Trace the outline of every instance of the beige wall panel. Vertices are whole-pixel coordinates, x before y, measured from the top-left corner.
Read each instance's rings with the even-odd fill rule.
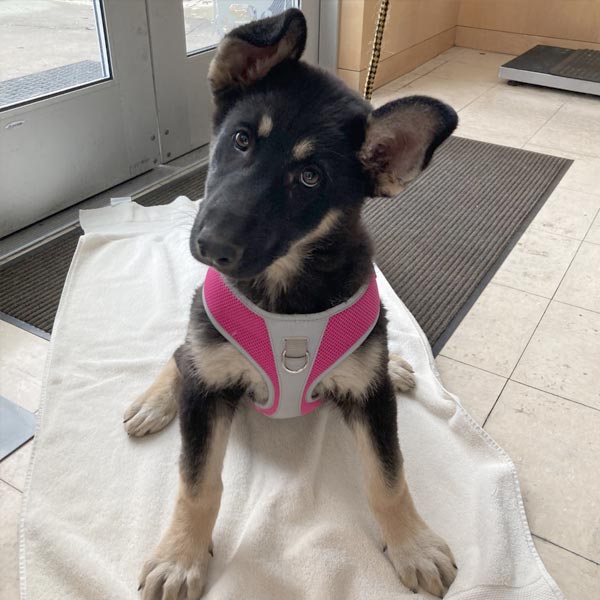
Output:
[[[454,28],[441,33],[412,47],[394,55],[384,61],[380,62],[375,81],[375,89],[391,81],[412,70],[434,57],[448,49],[454,45]],[[364,81],[366,77],[367,69],[361,71],[360,86],[364,85]]]
[[[361,65],[361,49],[363,29],[364,0],[340,0],[339,29],[338,68],[360,71]]]
[[[391,0],[386,27],[382,52],[382,60],[389,59],[395,54],[411,47],[442,32],[453,28],[456,24],[459,7],[459,0]],[[367,68],[369,62],[379,7],[379,0],[365,0],[364,20],[361,59],[361,69]]]
[[[458,25],[468,27],[562,39],[596,42],[600,42],[600,0],[461,0],[458,18]]]
[[[379,0],[363,0],[364,7],[363,22],[361,38],[361,48],[360,69],[364,69],[368,66],[373,45],[373,40],[379,5]],[[388,30],[386,24],[386,31],[384,35],[384,42],[381,54],[381,61],[387,56],[385,48],[387,32]],[[387,24],[389,24],[389,12],[388,19]]]
[[[512,32],[523,32],[525,28],[526,14],[525,6],[529,0],[461,0],[458,21],[458,25],[478,28]]]
[[[337,74],[350,88],[356,90],[361,91],[359,84],[360,76],[360,72],[356,71],[338,68]]]
[[[459,12],[460,0],[391,0],[378,73],[375,86],[379,86],[411,70],[450,47],[454,44],[455,27]],[[373,46],[373,40],[379,8],[379,0],[340,0],[340,36],[338,58],[338,73],[351,88],[362,90]]]
[[[484,29],[478,29],[458,26],[456,30],[456,46],[480,49],[488,51],[518,55],[539,44],[559,46],[570,48],[588,48],[600,50],[600,44],[596,43],[520,34],[495,31]]]
[[[527,0],[525,3],[527,12],[526,29],[520,33],[549,37],[581,41],[600,42],[600,0]]]

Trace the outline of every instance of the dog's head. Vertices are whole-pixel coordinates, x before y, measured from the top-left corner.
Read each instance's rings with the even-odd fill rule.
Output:
[[[346,210],[355,211],[367,196],[394,196],[426,167],[435,149],[456,128],[456,113],[444,104],[431,98],[413,97],[394,101],[376,110],[337,78],[320,69],[299,61],[306,43],[306,22],[300,10],[290,9],[280,15],[241,26],[227,35],[219,45],[209,73],[215,108],[206,195],[193,227],[190,243],[192,254],[199,260],[235,278],[243,279],[256,276],[282,257],[301,240],[325,233]]]

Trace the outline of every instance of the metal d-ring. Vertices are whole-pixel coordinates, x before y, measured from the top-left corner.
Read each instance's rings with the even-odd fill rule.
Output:
[[[304,355],[305,363],[300,369],[289,369],[286,365],[286,359],[288,358],[285,348],[282,353],[282,363],[283,367],[288,373],[295,374],[300,373],[306,369],[309,363],[309,353],[307,350]],[[295,359],[302,358],[300,357],[289,357]]]

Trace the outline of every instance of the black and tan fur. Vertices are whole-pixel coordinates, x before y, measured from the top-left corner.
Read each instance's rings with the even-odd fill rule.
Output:
[[[436,148],[456,127],[456,114],[444,104],[424,96],[398,100],[373,111],[370,105],[330,74],[299,61],[307,38],[303,14],[293,9],[275,17],[243,26],[230,33],[220,44],[209,74],[215,105],[210,163],[205,197],[192,230],[190,248],[196,258],[219,269],[251,301],[269,311],[288,314],[321,312],[349,298],[369,279],[372,269],[373,248],[360,218],[365,197],[396,194],[426,166]],[[222,493],[221,470],[232,417],[244,397],[261,403],[267,400],[266,386],[252,365],[215,330],[204,312],[199,289],[193,301],[187,338],[152,386],[125,412],[126,430],[132,435],[143,435],[164,428],[179,409],[182,440],[179,494],[173,518],[159,545],[142,570],[140,586],[143,599],[196,599],[201,596],[212,545],[211,537]],[[441,598],[454,579],[456,568],[446,543],[428,528],[415,509],[404,476],[401,451],[398,444],[394,388],[405,390],[415,385],[411,367],[398,357],[389,357],[384,311],[367,341],[322,381],[317,393],[340,412],[356,436],[357,447],[365,465],[368,498],[381,529],[388,556],[405,586],[415,590],[419,587]]]

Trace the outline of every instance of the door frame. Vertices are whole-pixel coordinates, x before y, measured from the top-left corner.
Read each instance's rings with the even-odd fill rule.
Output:
[[[145,0],[104,0],[102,13],[104,17],[111,67],[108,79],[0,111],[0,117],[0,238],[153,168],[160,158],[146,7]]]

